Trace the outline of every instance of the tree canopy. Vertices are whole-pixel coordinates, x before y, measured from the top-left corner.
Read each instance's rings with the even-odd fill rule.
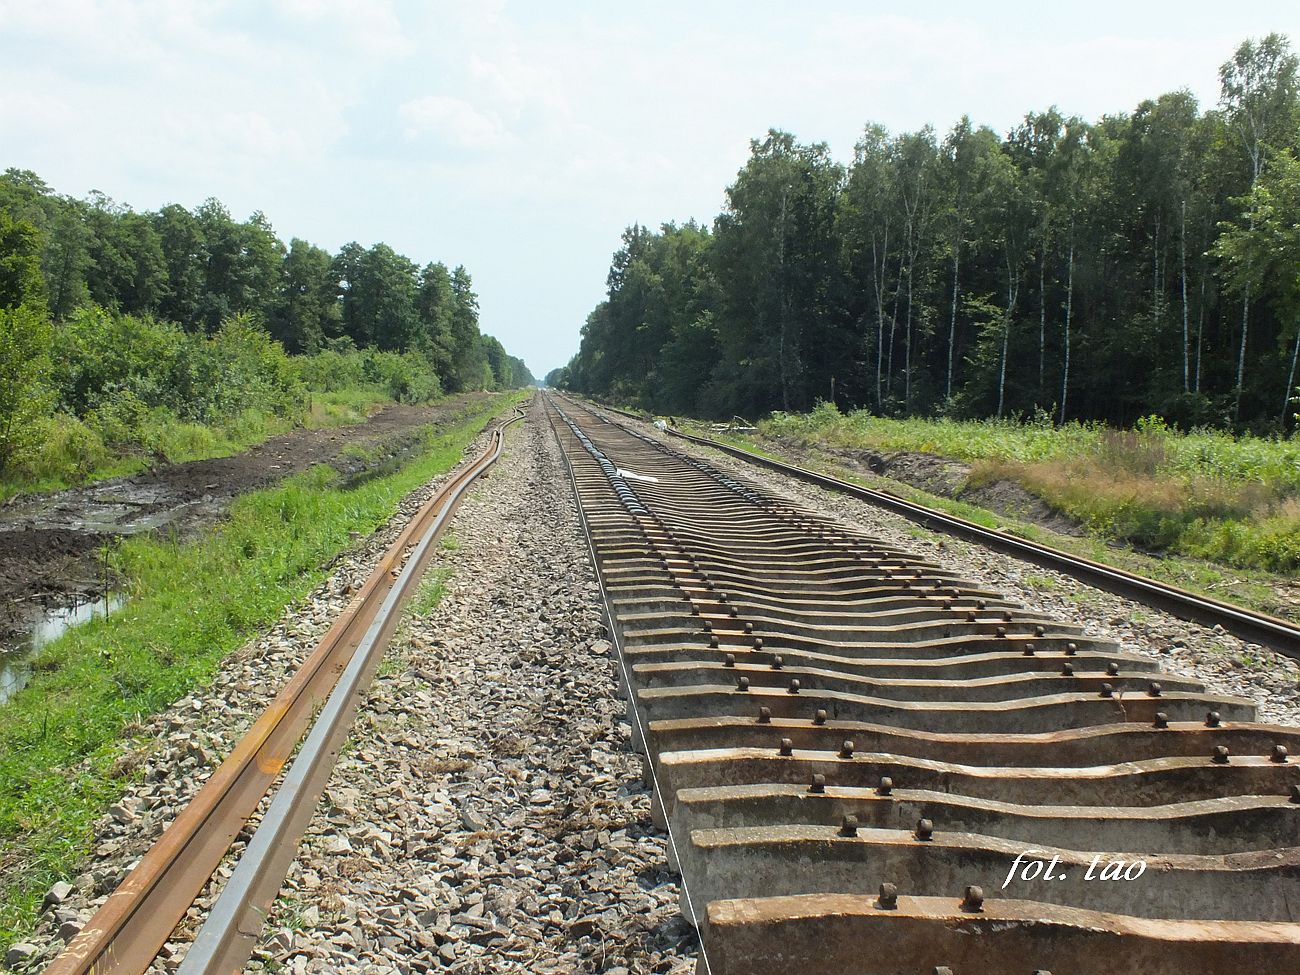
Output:
[[[809,408],[820,399],[888,414],[1041,415],[1129,423],[1155,412],[1176,423],[1280,429],[1294,426],[1297,351],[1300,347],[1300,287],[1295,273],[1300,216],[1295,152],[1300,149],[1297,61],[1285,36],[1244,42],[1221,69],[1221,100],[1205,110],[1188,91],[1171,92],[1091,122],[1055,109],[1031,112],[1005,136],[963,118],[948,131],[892,132],[867,124],[847,166],[832,159],[827,148],[774,129],[755,141],[711,228],[694,224],[629,227],[611,261],[607,297],[586,318],[579,353],[547,382],[665,412],[724,416]]]

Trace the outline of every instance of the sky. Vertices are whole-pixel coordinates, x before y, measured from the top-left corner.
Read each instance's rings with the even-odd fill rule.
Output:
[[[333,251],[349,240],[387,243],[421,265],[433,259],[468,267],[479,295],[482,327],[540,376],[575,353],[584,317],[603,296],[609,259],[625,226],[694,219],[711,223],[753,139],[776,127],[828,146],[844,162],[867,121],[905,132],[929,123],[944,131],[964,113],[1005,133],[1024,113],[1053,106],[1089,118],[1129,111],[1145,98],[1186,87],[1208,107],[1218,99],[1217,69],[1243,39],[1281,30],[1300,41],[1300,4],[1293,0],[1126,2],[817,2],[651,2],[311,0],[0,0],[0,166],[33,169],[59,192],[80,197],[96,189],[141,211],[218,197],[238,219],[262,210],[283,240],[298,236]]]

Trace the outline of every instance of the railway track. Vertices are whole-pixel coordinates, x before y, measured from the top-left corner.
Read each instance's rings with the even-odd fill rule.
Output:
[[[683,888],[683,910],[701,932],[699,971],[711,975],[1020,972],[1092,975],[1300,971],[1300,751],[1300,730],[1257,723],[1251,701],[1208,694],[1199,682],[1159,672],[1155,663],[970,583],[939,566],[855,532],[567,399],[547,398],[551,421],[568,461],[603,591],[629,715]]]
[[[275,897],[382,653],[400,618],[400,607],[418,584],[438,539],[468,487],[494,464],[503,449],[505,429],[525,416],[517,407],[515,415],[494,427],[487,447],[460,470],[424,504],[391,545],[353,599],[297,671],[192,800],[79,933],[46,969],[46,975],[132,975],[146,971],[204,888],[297,749],[297,755],[180,968],[185,975],[239,971],[251,953],[268,907]]]

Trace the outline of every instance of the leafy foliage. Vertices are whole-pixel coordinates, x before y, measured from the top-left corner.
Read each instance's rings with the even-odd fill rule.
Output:
[[[1206,112],[1187,91],[1172,92],[1092,123],[1051,110],[1030,113],[1004,137],[963,117],[942,139],[929,128],[894,135],[878,124],[867,124],[847,168],[830,158],[827,148],[776,130],[755,141],[711,229],[695,226],[629,227],[611,262],[607,297],[588,316],[578,354],[552,381],[663,412],[725,416],[808,409],[820,399],[885,415],[1044,416],[1128,425],[1153,412],[1184,427],[1211,424],[1259,431],[1292,429],[1300,341],[1296,243],[1300,193],[1294,153],[1300,146],[1300,80],[1288,40],[1274,35],[1243,44],[1221,70],[1222,99]]]

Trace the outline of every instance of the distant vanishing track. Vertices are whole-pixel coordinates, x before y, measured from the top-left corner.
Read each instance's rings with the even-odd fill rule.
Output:
[[[802,508],[569,400],[548,398],[553,425],[568,460],[605,596],[634,731],[683,882],[685,911],[701,929],[700,971],[710,974],[1060,972],[1078,975],[1300,971],[1300,772],[1294,759],[1300,731],[1255,723],[1252,702],[1207,694],[1197,681],[1158,672],[1156,664],[970,583],[942,568]]]

